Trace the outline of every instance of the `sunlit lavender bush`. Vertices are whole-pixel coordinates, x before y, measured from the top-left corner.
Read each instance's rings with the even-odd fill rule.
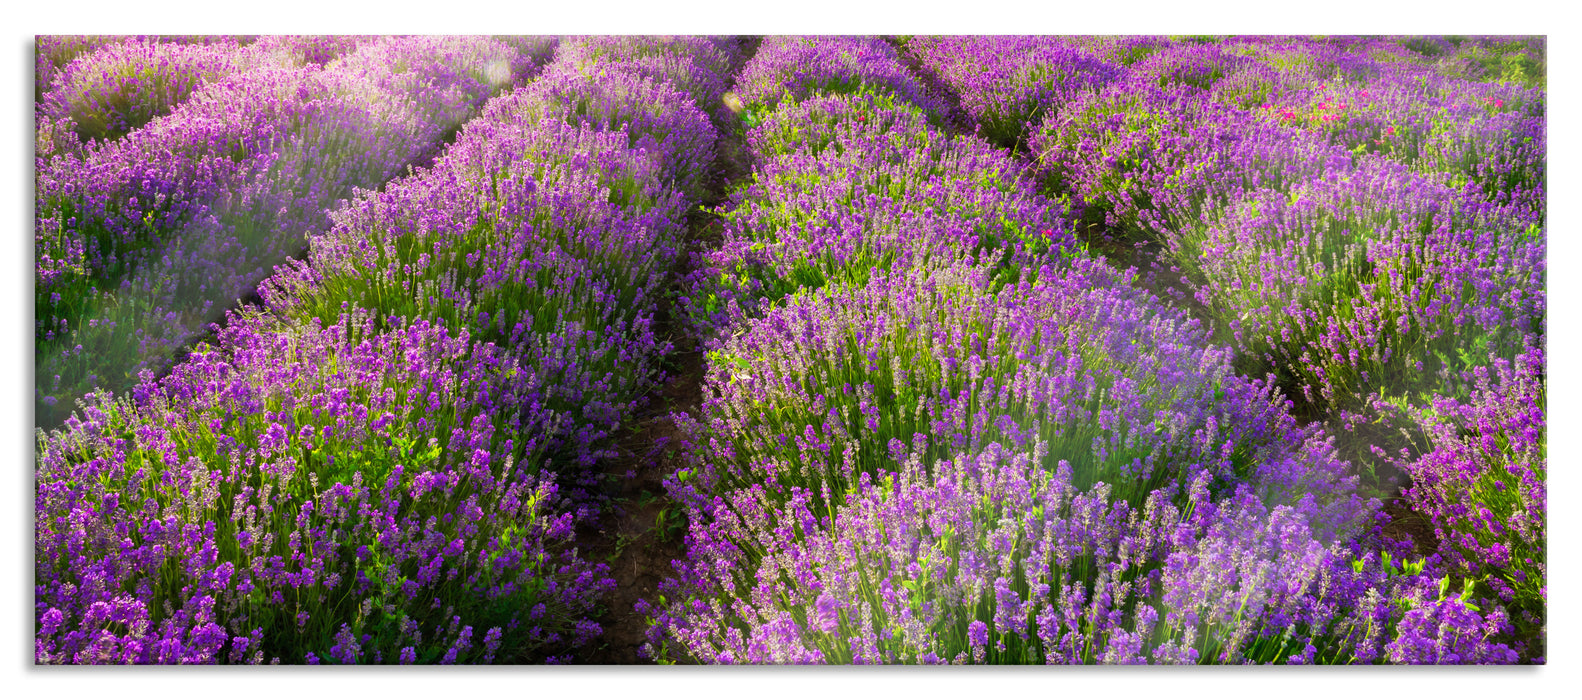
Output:
[[[657,361],[669,348],[650,329],[669,263],[678,255],[683,199],[663,181],[668,164],[630,145],[626,130],[595,131],[517,108],[536,98],[524,90],[492,102],[430,170],[400,181],[336,214],[336,227],[313,240],[307,259],[276,275],[261,287],[268,309],[295,322],[337,317],[346,306],[370,308],[382,319],[422,319],[442,323],[511,349],[538,384],[533,402],[544,412],[516,429],[549,442],[562,471],[583,470],[608,451],[609,441],[655,374]]]
[[[818,94],[847,94],[865,91],[892,94],[902,101],[918,107],[934,121],[942,120],[948,109],[943,99],[929,93],[920,81],[903,66],[893,46],[879,37],[820,36],[816,37],[772,36],[764,39],[757,52],[742,70],[733,87],[733,93],[747,113],[748,126],[756,125],[759,117],[773,110],[784,100],[799,101]]]
[[[1230,207],[1219,222],[1179,231],[1168,240],[1177,258],[1203,277],[1196,296],[1221,319],[1233,343],[1258,373],[1275,372],[1307,400],[1339,410],[1359,410],[1373,397],[1416,399],[1433,392],[1462,397],[1461,373],[1488,362],[1490,354],[1510,359],[1524,348],[1528,334],[1543,333],[1546,306],[1543,214],[1518,205],[1495,205],[1383,159],[1368,158],[1352,173],[1315,180],[1288,190],[1263,190]]]
[[[569,58],[552,63],[538,80],[524,90],[529,94],[508,107],[522,119],[554,118],[575,126],[584,123],[597,130],[625,130],[634,148],[653,152],[663,170],[663,179],[691,197],[701,192],[703,173],[712,161],[717,133],[704,112],[678,87],[667,80],[597,63],[579,63]]]
[[[1343,171],[1351,167],[1351,153],[1314,135],[1281,124],[1262,122],[1249,112],[1215,99],[1210,92],[1192,85],[1172,84],[1163,88],[1148,76],[1133,76],[1112,83],[1097,93],[1082,95],[1047,118],[1028,145],[1057,188],[1079,197],[1091,223],[1104,223],[1118,233],[1141,233],[1159,238],[1183,224],[1200,222],[1249,189],[1279,189],[1328,171]]]
[[[1447,567],[1456,574],[1478,580],[1503,603],[1519,611],[1518,625],[1534,631],[1542,641],[1547,600],[1546,534],[1547,504],[1545,351],[1533,345],[1509,362],[1499,358],[1491,366],[1474,369],[1474,387],[1463,401],[1441,397],[1418,410],[1415,424],[1425,428],[1430,448],[1414,460],[1396,458],[1397,465],[1412,477],[1412,486],[1404,490],[1406,501],[1432,521]]]
[[[1510,663],[1517,659],[1508,645],[1489,639],[1510,630],[1502,610],[1483,611],[1423,573],[1422,562],[1398,564],[1370,553],[1359,557],[1313,530],[1298,508],[1267,505],[1244,487],[1213,500],[1203,471],[1182,497],[1155,490],[1140,507],[1114,495],[1110,483],[1074,488],[1070,464],[1047,467],[1047,445],[1037,442],[1014,451],[996,444],[925,467],[914,453],[892,475],[861,479],[840,506],[820,507],[816,492],[791,487],[789,500],[768,496],[775,483],[732,492],[709,504],[710,527],[694,527],[688,539],[691,556],[663,589],[670,599],[644,608],[653,618],[649,651],[662,659],[718,663],[1104,663]]]
[[[1069,232],[1064,203],[1038,195],[1024,165],[973,135],[953,137],[929,125],[920,109],[896,103],[891,96],[866,94],[815,97],[770,113],[746,138],[756,163],[753,181],[735,194],[725,215],[724,241],[720,248],[703,255],[691,279],[691,295],[684,302],[694,323],[707,335],[726,326],[734,314],[758,315],[764,302],[773,302],[797,290],[837,282],[860,285],[874,271],[948,267],[957,261],[1002,258],[1010,280],[1027,273],[1041,260],[1072,253],[1075,243]]]
[[[568,38],[561,43],[561,61],[608,71],[624,71],[669,83],[691,97],[695,105],[722,125],[732,112],[723,101],[731,69],[741,59],[741,49],[733,37],[687,36],[600,36]]]
[[[508,430],[514,402],[531,395],[502,385],[500,349],[421,321],[380,332],[368,315],[352,311],[336,326],[283,330],[266,317],[232,320],[213,348],[202,348],[162,381],[147,380],[121,400],[97,399],[40,446],[36,501],[35,660],[39,663],[442,663],[539,659],[589,641],[599,629],[585,617],[613,582],[571,548],[571,514],[557,515],[554,483],[535,474],[535,454],[543,447]]]
[[[41,117],[48,119],[70,119],[77,134],[84,139],[119,137],[168,111],[204,83],[237,70],[238,48],[234,43],[194,44],[120,42],[86,54],[68,63],[54,79],[53,87],[40,104]]]
[[[1044,269],[1036,278],[993,291],[983,270],[877,275],[863,288],[836,286],[798,294],[746,326],[709,356],[701,417],[688,420],[693,464],[671,482],[673,495],[691,507],[705,509],[713,496],[768,483],[780,499],[794,486],[836,503],[863,475],[881,476],[909,453],[926,464],[997,443],[1017,450],[1037,440],[1049,446],[1049,461],[1066,460],[1080,489],[1101,481],[1116,485],[1116,496],[1139,506],[1155,488],[1183,489],[1202,470],[1214,475],[1216,488],[1246,483],[1281,503],[1300,503],[1330,531],[1345,531],[1362,510],[1345,464],[1335,459],[1321,432],[1298,427],[1269,386],[1231,374],[1227,352],[1207,344],[1204,329],[1130,286],[1128,277],[1100,262],[1078,260],[1065,270]]]
[[[1008,149],[1024,143],[1027,135],[1048,115],[1080,93],[1094,91],[1122,73],[1121,67],[1104,61],[1062,37],[1014,36],[948,36],[940,37],[913,37],[906,47],[955,91],[964,109],[987,141]]]

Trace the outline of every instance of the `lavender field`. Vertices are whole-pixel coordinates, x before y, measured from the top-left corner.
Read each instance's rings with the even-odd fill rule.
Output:
[[[33,656],[35,664],[1546,664],[1547,58],[1544,36],[36,36]]]

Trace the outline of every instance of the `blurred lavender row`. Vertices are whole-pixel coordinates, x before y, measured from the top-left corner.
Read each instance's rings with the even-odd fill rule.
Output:
[[[119,137],[168,112],[205,83],[265,66],[285,68],[324,64],[378,38],[353,36],[269,36],[240,38],[214,37],[202,42],[160,40],[114,42],[79,55],[54,72],[36,110],[40,131],[54,138],[40,142],[39,156],[82,148],[78,144],[60,141],[68,132],[83,140]],[[56,44],[66,37],[40,37],[40,57],[46,44]]]
[[[36,409],[41,425],[55,425],[88,390],[119,391],[134,382],[141,371],[161,371],[175,353],[305,243],[305,237],[329,227],[328,210],[360,188],[374,188],[437,152],[445,139],[491,95],[525,78],[553,47],[542,42],[523,51],[487,38],[426,37],[375,41],[325,66],[263,67],[206,84],[173,111],[119,140],[93,140],[79,153],[64,153],[38,162],[35,217],[38,264],[35,295]]]

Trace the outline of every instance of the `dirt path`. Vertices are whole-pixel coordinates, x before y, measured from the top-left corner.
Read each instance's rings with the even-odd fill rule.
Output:
[[[698,340],[687,333],[669,294],[661,304],[655,323],[656,336],[668,337],[675,347],[665,365],[667,380],[650,395],[648,404],[631,422],[631,431],[619,444],[623,457],[606,467],[612,507],[597,527],[585,528],[577,534],[590,560],[608,563],[617,585],[604,615],[596,621],[603,627],[603,636],[581,662],[592,664],[629,664],[652,663],[638,653],[646,638],[647,620],[635,612],[635,604],[642,599],[655,600],[659,581],[674,573],[671,562],[684,556],[685,515],[664,492],[663,479],[681,467],[678,449],[682,435],[671,417],[672,413],[697,414],[701,403],[704,371],[703,351]],[[722,130],[703,203],[689,214],[685,254],[671,273],[671,292],[681,292],[680,283],[692,268],[692,255],[718,246],[722,240],[721,218],[713,211],[723,204],[732,185],[750,178],[751,164],[742,135],[729,126]],[[760,37],[743,37],[742,60],[731,69],[733,77],[757,49]]]

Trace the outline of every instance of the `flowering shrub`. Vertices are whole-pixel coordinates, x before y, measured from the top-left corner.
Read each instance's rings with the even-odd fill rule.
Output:
[[[262,287],[266,311],[245,310],[162,381],[147,374],[129,399],[100,398],[64,431],[43,439],[38,520],[48,571],[39,575],[36,657],[40,662],[212,663],[235,662],[435,663],[562,660],[601,632],[589,618],[614,582],[575,554],[573,526],[587,519],[587,468],[602,455],[665,348],[649,330],[658,285],[675,249],[683,204],[664,150],[632,147],[628,129],[598,130],[542,115],[543,94],[524,90],[493,102],[433,166],[335,212],[335,228],[313,239],[308,261],[288,266]],[[72,477],[83,459],[106,471],[90,496]],[[387,84],[401,86],[421,64],[406,58]],[[94,513],[108,513],[116,538],[104,539]],[[104,567],[102,548],[122,553]],[[138,436],[129,454],[121,433]],[[140,506],[116,511],[123,497]]]
[[[640,72],[601,68],[602,64],[579,64],[569,59],[551,64],[540,78],[526,88],[527,95],[497,108],[510,110],[516,119],[531,121],[545,117],[564,121],[574,126],[584,123],[600,131],[623,129],[628,133],[633,148],[654,153],[666,181],[694,198],[702,189],[701,177],[712,160],[717,133],[704,112],[679,88],[666,80],[646,77]]]
[[[946,37],[915,37],[906,44],[925,66],[940,76],[960,97],[962,105],[985,139],[1007,149],[1024,142],[1029,130],[1079,93],[1094,91],[1120,74],[1120,68],[1097,58],[1061,37],[1003,36],[950,36]]]
[[[672,602],[646,608],[655,619],[649,650],[664,657],[718,663],[1177,663],[1287,660],[1293,648],[1265,636],[1281,620],[1311,619],[1326,596],[1328,566],[1340,553],[1312,534],[1298,508],[1265,506],[1245,488],[1224,501],[1211,503],[1203,471],[1183,496],[1154,490],[1140,506],[1114,495],[1109,482],[1078,490],[1067,462],[1048,468],[1046,444],[1036,443],[1011,451],[997,444],[925,467],[914,452],[890,475],[860,479],[839,506],[819,506],[816,492],[790,486],[788,499],[775,499],[776,482],[730,492],[708,505],[708,527],[695,526],[687,538],[691,556],[663,589]]]
[[[234,319],[213,347],[201,348],[162,381],[147,379],[126,398],[97,399],[40,447],[36,502],[36,661],[42,663],[313,663],[435,663],[538,658],[586,642],[599,630],[585,618],[612,581],[569,549],[571,514],[556,514],[556,486],[538,474],[542,446],[510,430],[514,403],[533,394],[501,384],[500,349],[422,322],[381,332],[367,315],[353,311],[337,325],[285,331],[266,318]]]
[[[68,63],[54,80],[54,87],[46,94],[40,107],[44,118],[70,118],[77,134],[84,139],[117,138],[167,112],[204,83],[237,70],[238,48],[234,43],[193,44],[122,42],[86,54]]]
[[[1052,250],[1070,253],[1074,247],[1062,203],[1037,194],[1024,166],[998,149],[972,136],[951,137],[928,125],[921,111],[880,95],[815,97],[777,110],[747,135],[757,165],[753,181],[735,195],[725,218],[724,244],[704,255],[692,277],[694,294],[686,300],[691,318],[706,334],[726,326],[732,313],[757,315],[765,302],[772,302],[799,289],[820,287],[830,280],[859,285],[874,271],[947,267],[960,260],[1006,258],[1005,272],[1014,280]]]
[[[608,71],[626,71],[659,81],[666,81],[689,96],[698,108],[708,114],[718,124],[724,124],[730,111],[723,100],[731,68],[742,59],[740,46],[730,37],[684,36],[651,37],[633,36],[570,37],[562,43],[562,61]]]
[[[1079,198],[1095,223],[1099,220],[1122,232],[1140,232],[1160,239],[1179,227],[1201,222],[1246,191],[1262,188],[1279,189],[1326,172],[1350,169],[1350,154],[1298,129],[1261,122],[1248,112],[1214,99],[1212,93],[1191,85],[1161,86],[1144,76],[1117,81],[1098,93],[1083,95],[1048,117],[1028,142],[1046,176]]]
[[[269,310],[296,323],[339,316],[347,306],[367,308],[386,321],[422,319],[461,329],[520,353],[522,367],[539,381],[533,402],[541,412],[516,428],[560,447],[558,462],[575,473],[607,454],[609,440],[657,370],[655,363],[669,348],[650,329],[660,288],[678,251],[683,199],[661,181],[666,164],[630,146],[626,130],[598,131],[552,119],[525,118],[513,106],[534,98],[521,91],[491,102],[484,116],[471,122],[433,169],[400,181],[336,214],[336,227],[312,241],[307,260],[289,265],[260,288]]]
[[[879,37],[802,37],[772,36],[766,38],[737,78],[733,92],[745,110],[749,128],[784,101],[799,101],[818,94],[849,94],[863,91],[890,94],[920,109],[936,123],[943,118],[948,108],[941,99],[928,93],[919,81],[906,70],[894,48]]]
[[[1286,378],[1304,397],[1338,409],[1359,410],[1367,395],[1401,397],[1439,389],[1467,369],[1486,362],[1491,351],[1507,358],[1519,351],[1527,334],[1542,331],[1544,314],[1544,243],[1539,214],[1513,206],[1493,206],[1384,160],[1369,159],[1350,175],[1320,179],[1285,191],[1268,190],[1250,195],[1227,211],[1219,223],[1182,232],[1170,240],[1176,260],[1187,261],[1204,276],[1197,297],[1217,313],[1245,358]]]
[[[689,427],[694,463],[672,494],[696,508],[705,508],[712,495],[770,483],[818,492],[827,487],[835,501],[864,474],[881,475],[903,454],[915,454],[924,465],[994,443],[1020,448],[1037,439],[1048,445],[1051,460],[1067,460],[1079,489],[1100,481],[1117,485],[1116,496],[1138,505],[1154,488],[1182,487],[1200,471],[1210,471],[1223,484],[1250,483],[1286,503],[1306,498],[1313,515],[1323,512],[1324,528],[1344,531],[1360,506],[1347,495],[1355,483],[1316,432],[1299,428],[1266,386],[1232,375],[1226,353],[1206,344],[1202,329],[1128,286],[1129,278],[1098,262],[1075,260],[1069,270],[1042,269],[1037,278],[992,291],[982,270],[876,275],[863,287],[834,286],[793,296],[720,346],[709,357],[701,416]]]
[[[1544,349],[1533,345],[1510,361],[1495,359],[1492,370],[1479,366],[1474,372],[1474,388],[1466,402],[1440,397],[1419,412],[1417,424],[1425,427],[1431,449],[1414,460],[1396,459],[1396,464],[1412,477],[1413,485],[1403,492],[1415,511],[1430,517],[1448,567],[1459,575],[1479,579],[1504,603],[1521,612],[1520,625],[1540,626],[1546,605],[1546,413],[1544,379]]]

